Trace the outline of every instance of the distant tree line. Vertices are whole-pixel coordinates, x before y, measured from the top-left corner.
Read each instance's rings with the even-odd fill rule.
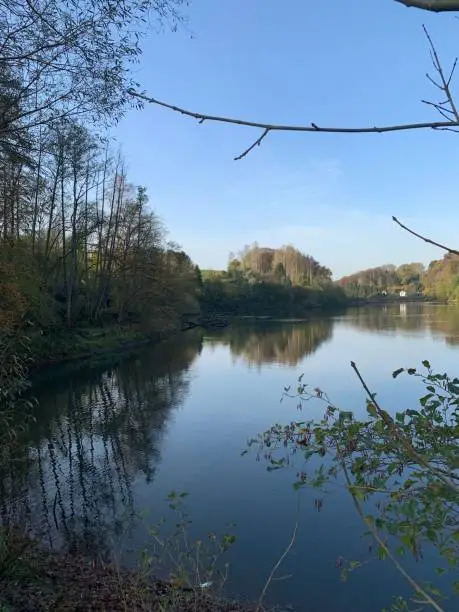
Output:
[[[397,267],[393,265],[385,265],[360,271],[348,276],[343,277],[336,282],[341,287],[342,287],[348,297],[355,298],[367,298],[379,295],[388,295],[395,294],[404,289],[408,293],[414,293],[422,291],[423,287],[423,280],[425,272],[424,265],[420,263],[409,263]]]
[[[207,313],[220,313],[249,316],[301,316],[313,308],[334,308],[342,306],[346,301],[344,291],[333,283],[331,271],[317,262],[313,257],[302,253],[290,245],[277,249],[262,247],[255,243],[244,248],[237,256],[230,254],[227,271],[202,271],[203,284],[201,301],[203,310]]]
[[[289,286],[310,287],[323,287],[331,284],[332,278],[331,270],[321,265],[312,256],[304,254],[290,245],[275,249],[266,247],[260,247],[256,242],[251,246],[246,246],[237,256],[231,253],[228,271],[235,276],[239,274],[254,280],[259,279]]]
[[[446,300],[455,301],[459,299],[459,256],[447,253],[441,260],[432,261],[426,269],[422,263],[414,263],[404,264],[397,267],[393,265],[386,265],[360,271],[340,279],[336,282],[345,292],[349,298],[368,298],[383,294],[391,295],[406,290],[407,295],[421,293],[426,296]]]

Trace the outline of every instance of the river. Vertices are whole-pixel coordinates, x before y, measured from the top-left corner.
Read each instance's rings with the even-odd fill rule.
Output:
[[[292,488],[297,468],[269,472],[252,452],[242,455],[248,439],[272,425],[300,418],[295,401],[280,401],[283,389],[303,373],[303,380],[324,390],[341,407],[363,414],[365,407],[364,394],[349,364],[354,360],[383,405],[390,411],[413,404],[423,391],[415,380],[403,376],[394,380],[390,374],[398,367],[415,367],[428,358],[436,370],[454,372],[459,357],[459,308],[424,304],[399,304],[356,309],[338,316],[316,317],[306,322],[245,322],[217,331],[189,331],[159,346],[148,348],[112,367],[86,364],[77,369],[54,368],[33,388],[39,404],[36,421],[1,473],[0,492],[2,520],[12,516],[30,526],[51,547],[67,547],[75,542],[93,552],[134,567],[142,549],[152,547],[151,526],[170,512],[164,500],[171,489],[189,493],[185,500],[190,518],[189,535],[205,539],[210,531],[235,533],[237,539],[225,558],[230,565],[227,592],[247,600],[256,600],[271,569],[290,540],[298,512],[298,495]],[[315,492],[307,490],[301,494],[297,539],[267,594],[267,603],[282,605],[279,609],[312,612],[367,612],[389,606],[392,595],[407,594],[406,585],[388,562],[370,561],[342,583],[336,559],[367,559],[369,542],[361,536],[364,530],[344,490],[326,496],[318,512]],[[432,577],[429,563],[408,563],[419,578]],[[312,405],[302,409],[313,415],[319,408]]]

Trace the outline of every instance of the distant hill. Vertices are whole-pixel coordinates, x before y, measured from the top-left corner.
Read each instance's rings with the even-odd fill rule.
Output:
[[[336,282],[345,292],[349,298],[369,298],[386,293],[390,295],[405,291],[409,294],[420,292],[429,297],[433,297],[438,299],[454,301],[459,299],[459,255],[446,254],[442,259],[432,261],[426,269],[421,263],[414,263],[404,264],[398,267],[391,264],[359,271],[353,274],[340,279]]]
[[[261,247],[256,243],[244,248],[238,255],[230,254],[228,267],[226,271],[201,270],[203,284],[202,303],[204,312],[257,316],[267,315],[276,316],[301,316],[313,308],[335,308],[346,304],[345,292],[332,281],[332,273],[330,269],[320,264],[314,257],[307,255],[290,245],[279,248]]]
[[[447,299],[453,301],[459,300],[459,256],[450,254],[446,254],[441,260],[436,260],[431,262],[427,270],[423,276],[423,282],[425,293],[429,295],[433,295],[439,299]]]
[[[345,292],[348,297],[355,298],[367,298],[383,294],[395,294],[405,290],[408,293],[415,293],[423,290],[423,281],[425,273],[424,265],[420,263],[408,263],[397,267],[390,264],[368,269],[362,270],[338,280],[337,283]]]

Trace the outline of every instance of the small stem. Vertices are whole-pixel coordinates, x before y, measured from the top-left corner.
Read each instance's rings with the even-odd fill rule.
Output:
[[[439,612],[445,612],[445,610],[438,605],[436,601],[432,599],[426,591],[410,576],[393,555],[388,547],[382,539],[372,521],[369,521],[365,516],[358,500],[353,492],[353,488],[345,462],[341,459],[341,464],[347,484],[347,488],[352,497],[357,512],[365,524],[367,525],[371,532],[373,537],[379,545],[384,551],[388,558],[392,561],[396,568],[412,587],[417,592],[425,599],[425,603],[427,603]],[[338,456],[342,456],[338,445],[337,447]]]
[[[298,494],[297,508],[296,515],[296,519],[291,539],[288,545],[276,563],[273,567],[270,573],[262,591],[258,600],[257,605],[255,612],[259,612],[262,608],[262,603],[268,589],[270,585],[273,580],[275,574],[288,554],[292,548],[294,544],[296,539],[296,535],[299,523],[300,499],[300,495]]]
[[[428,462],[423,456],[419,454],[408,439],[400,431],[394,421],[386,411],[381,408],[375,398],[375,394],[372,393],[362,376],[355,362],[351,361],[351,365],[370,400],[374,406],[378,415],[384,423],[388,426],[395,438],[401,442],[410,457],[415,461],[427,469],[433,474],[437,476],[444,484],[453,490],[456,494],[459,493],[459,487]]]

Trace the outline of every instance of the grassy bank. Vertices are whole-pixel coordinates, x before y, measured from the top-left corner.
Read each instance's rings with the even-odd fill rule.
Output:
[[[155,580],[151,574],[142,569],[128,570],[88,558],[77,553],[71,554],[49,550],[33,539],[15,530],[3,530],[0,534],[0,608],[1,612],[78,611],[100,611],[149,610],[155,612],[241,612],[250,610],[237,603],[218,599],[202,590],[182,589],[160,580]]]

